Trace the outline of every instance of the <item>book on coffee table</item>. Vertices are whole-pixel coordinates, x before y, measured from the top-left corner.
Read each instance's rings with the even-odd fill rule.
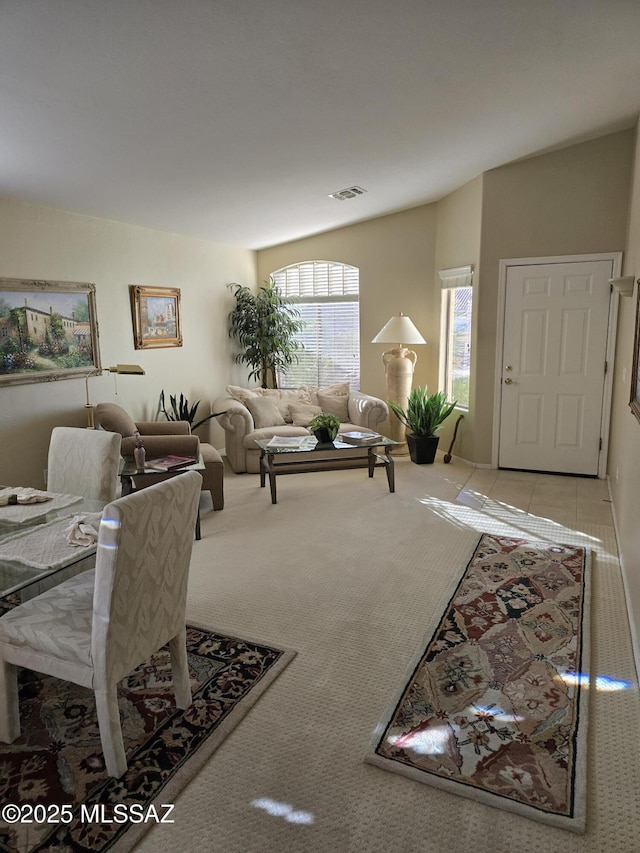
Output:
[[[355,431],[348,431],[350,432],[340,433],[338,437],[341,440],[347,443],[356,445],[363,444],[369,444],[379,442],[382,437],[382,435],[378,433]]]
[[[194,457],[186,457],[174,455],[170,455],[160,458],[149,460],[145,463],[145,469],[150,469],[160,471],[167,471],[193,464],[197,461]]]
[[[300,448],[302,445],[309,436],[276,436],[278,435],[272,437],[268,444],[269,447],[278,448]]]

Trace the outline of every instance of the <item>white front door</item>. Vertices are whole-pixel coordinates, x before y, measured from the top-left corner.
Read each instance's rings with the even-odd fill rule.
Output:
[[[498,467],[597,476],[601,446],[601,428],[611,288],[608,281],[613,275],[612,260],[508,266],[506,283]]]

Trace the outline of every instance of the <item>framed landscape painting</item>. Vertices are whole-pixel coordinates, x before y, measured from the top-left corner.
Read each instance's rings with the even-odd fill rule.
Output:
[[[101,368],[100,361],[94,284],[84,283],[0,278],[0,385],[47,381],[84,376],[90,371]]]
[[[640,421],[640,285],[637,294],[635,327],[632,374],[632,382],[630,402],[630,407],[636,418]]]
[[[130,285],[131,306],[133,323],[134,345],[136,349],[182,346],[180,307],[180,289],[174,288],[154,288],[135,285]]]

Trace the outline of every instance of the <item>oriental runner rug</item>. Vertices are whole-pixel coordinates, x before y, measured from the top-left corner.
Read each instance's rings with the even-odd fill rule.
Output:
[[[175,708],[168,649],[161,649],[119,685],[119,699],[128,769],[120,780],[106,776],[92,691],[74,684],[20,669],[20,704],[22,735],[11,745],[0,743],[0,851],[108,851],[121,853],[131,849],[148,829],[160,822],[179,839],[189,827],[180,826],[180,816],[171,807],[176,797],[293,657],[294,653],[187,625],[188,656],[194,704],[184,711]]]
[[[402,693],[380,726],[367,761],[461,796],[576,832],[584,832],[586,795],[586,742],[589,672],[590,559],[584,548],[483,534],[467,567],[444,612],[427,634],[428,642],[413,663]]]

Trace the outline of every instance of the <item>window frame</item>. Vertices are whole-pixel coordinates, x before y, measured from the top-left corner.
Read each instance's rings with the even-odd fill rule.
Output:
[[[349,325],[349,332],[355,334],[357,345],[355,352],[357,359],[356,376],[348,380],[351,388],[359,391],[361,361],[360,336],[359,268],[339,261],[319,260],[306,260],[283,267],[271,273],[278,289],[284,295],[293,299],[298,308],[305,305],[318,306],[345,303],[357,305],[357,315],[355,319],[355,326]],[[295,387],[296,379],[288,380],[287,374],[297,369],[294,363],[289,370],[283,370],[278,373],[278,383],[281,388]],[[284,273],[285,280],[288,272],[295,272],[298,280],[298,288],[288,286],[286,279],[283,287],[280,281]],[[319,386],[347,380],[336,378],[323,382],[317,374],[314,384]],[[318,362],[322,356],[322,350],[318,347],[314,350]],[[335,276],[336,268],[341,268],[341,276]],[[300,334],[299,339],[304,339],[304,329]],[[337,282],[341,277],[341,285]]]
[[[440,386],[446,391],[448,399],[455,399],[453,392],[452,360],[451,343],[455,318],[455,291],[462,289],[469,290],[470,303],[468,336],[469,358],[469,398],[468,403],[457,402],[456,409],[468,412],[471,405],[471,362],[473,327],[473,305],[474,301],[473,282],[473,266],[467,266],[440,270],[439,275],[441,283],[441,329],[440,376]]]

